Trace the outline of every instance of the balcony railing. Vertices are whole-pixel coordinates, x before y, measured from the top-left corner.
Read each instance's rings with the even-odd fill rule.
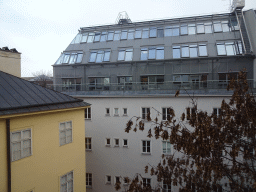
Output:
[[[66,92],[89,91],[132,91],[155,90],[192,90],[215,89],[226,89],[229,82],[227,81],[211,80],[207,80],[209,81],[193,81],[179,82],[175,81],[159,82],[151,82],[147,83],[143,82],[131,82],[123,84],[114,83],[102,84],[60,84],[48,85],[48,88],[53,89],[60,92]],[[250,88],[252,88],[256,87],[256,83],[252,80],[247,80]]]

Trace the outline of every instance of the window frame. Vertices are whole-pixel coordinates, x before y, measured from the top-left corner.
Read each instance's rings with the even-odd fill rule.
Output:
[[[145,186],[150,185],[151,187],[151,178],[143,178],[142,181],[143,186]]]
[[[73,143],[73,121],[71,120],[63,122],[61,122],[59,124],[59,146],[62,146],[68,144]],[[65,139],[67,140],[66,131],[68,128],[66,128],[67,123],[68,123],[71,122],[71,128],[68,129],[71,130],[71,142],[68,142],[66,141],[64,144],[61,144],[61,139],[60,135],[61,131],[60,128],[60,124],[65,123],[65,134],[66,138]]]
[[[115,108],[114,109],[114,116],[119,116],[119,108],[117,107]]]
[[[110,49],[107,49],[103,50],[91,50],[90,53],[89,63],[99,63],[108,62],[110,61],[110,57],[111,51]],[[93,58],[92,56],[93,54]],[[106,59],[107,58],[109,59]]]
[[[128,108],[124,108],[123,109],[123,116],[128,116]],[[126,113],[125,114],[125,109],[126,109]]]
[[[92,188],[92,182],[93,184],[92,179],[92,173],[86,173],[86,188]]]
[[[169,118],[170,120],[170,115],[169,111],[170,107],[162,107],[162,121],[168,121]]]
[[[171,155],[172,153],[172,146],[170,142],[166,140],[162,140],[162,154],[167,155]],[[165,144],[165,152],[163,147],[164,146],[164,142]],[[169,143],[170,147],[168,149],[168,145]]]
[[[141,140],[142,142],[141,141],[141,145],[142,149],[141,147],[141,153],[145,155],[151,155],[152,149],[152,144],[151,140],[145,139],[146,140]],[[144,145],[144,141],[146,145],[144,147],[143,143]],[[143,149],[145,147],[145,152]],[[149,146],[148,144],[149,141]],[[149,151],[148,149],[149,147]]]
[[[120,147],[120,139],[118,138],[114,138],[114,147]]]
[[[110,108],[105,108],[105,116],[110,116]]]
[[[123,146],[124,148],[128,148],[129,145],[128,140],[129,139],[124,139],[123,140]],[[127,144],[125,146],[125,140],[127,141]]]
[[[147,118],[148,111],[150,113],[150,107],[141,107],[141,118],[142,120],[146,120]],[[145,109],[145,112],[147,109],[147,112],[145,113],[143,113],[143,109]],[[152,114],[150,114],[150,115],[151,115]]]
[[[91,120],[91,107],[87,107],[89,108],[85,108],[85,119],[90,120]]]
[[[112,179],[111,175],[106,175],[105,180],[106,178],[105,183],[106,184],[111,185],[111,181]],[[108,178],[110,178],[110,182],[109,179]]]
[[[117,182],[117,177],[121,185],[121,176],[116,176],[114,177],[115,179],[114,184],[118,183]]]
[[[118,61],[132,61],[133,59],[133,49],[131,48],[126,48],[122,49],[119,49],[118,54]],[[131,52],[131,56],[129,55]]]
[[[105,140],[105,146],[107,147],[111,147],[111,138],[109,137],[108,136]],[[108,141],[109,139],[109,143],[108,145]]]
[[[14,131],[10,133],[11,150],[11,161],[13,162],[24,158],[29,157],[33,155],[32,144],[32,129],[30,128],[25,128],[27,129],[17,130],[19,131]],[[16,143],[20,143],[20,158],[14,160],[14,149],[13,145]],[[24,148],[23,143],[23,142],[27,140],[30,140],[30,155],[26,156],[23,153]],[[19,133],[20,131],[21,138],[20,136],[20,140],[16,141],[15,142],[12,135],[16,133]],[[25,138],[24,140],[23,135],[25,131],[30,131],[30,136],[29,138]]]
[[[85,147],[86,151],[92,151],[92,137],[85,137]],[[88,143],[88,141],[89,141],[89,142]]]
[[[69,181],[71,181],[72,181],[72,188],[71,191],[74,191],[74,171],[73,170],[61,176],[60,177],[59,182],[60,180],[60,192],[64,191],[62,189],[62,187],[63,185],[61,181],[62,178],[65,177],[67,178],[65,183],[63,184],[66,184],[66,188],[67,190],[65,191],[69,192],[71,190],[68,189],[69,185],[68,186]],[[70,180],[68,180],[68,175],[71,174],[72,173],[72,180],[70,178]]]

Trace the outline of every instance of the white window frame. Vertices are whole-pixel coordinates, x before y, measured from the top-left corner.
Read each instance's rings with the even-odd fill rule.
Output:
[[[150,108],[151,107],[145,107],[141,107],[141,119],[143,120],[147,120],[147,116],[148,110],[148,108],[150,113]],[[145,111],[147,111],[145,114],[145,118],[142,116],[144,116],[143,109],[145,108]],[[151,115],[152,114],[150,114],[150,115]]]
[[[93,184],[92,179],[92,173],[86,173],[86,188],[92,188],[92,182]],[[91,178],[91,182],[90,180]]]
[[[87,107],[89,108],[85,108],[85,119],[91,120],[91,107]]]
[[[114,177],[115,179],[114,183],[116,184],[117,180],[118,177],[119,179],[120,185],[122,183],[121,180],[121,176],[116,176]]]
[[[149,184],[151,187],[151,178],[143,178],[142,180],[143,186],[147,186]],[[149,181],[149,182],[148,183],[148,181]]]
[[[150,140],[141,140],[142,141],[141,144],[141,153],[144,154],[151,155],[152,147],[152,141]],[[146,151],[144,153],[143,149],[144,145],[143,147],[143,142],[145,141],[146,142],[146,146],[145,147],[146,147]],[[149,141],[151,143],[149,145],[150,149],[149,147],[150,151],[148,153],[148,151],[147,147],[148,148],[147,142]]]
[[[128,139],[123,139],[123,146],[124,148],[128,148],[129,142],[128,144]],[[127,145],[125,145],[124,141],[126,140],[127,141]]]
[[[172,190],[171,189],[172,188],[172,185],[171,184],[167,184],[164,181],[162,181],[162,188],[163,188],[162,192],[171,192]],[[171,188],[169,189],[169,185]],[[163,187],[166,186],[166,188]],[[167,189],[166,189],[167,188]]]
[[[114,116],[119,116],[119,108],[115,107],[117,108],[114,108]]]
[[[120,147],[120,139],[118,138],[114,138],[114,147]],[[118,141],[118,144],[116,144],[116,141]]]
[[[133,49],[131,48],[126,48],[122,49],[119,49],[118,56],[118,61],[132,61],[133,59]],[[130,60],[128,57],[128,53],[132,53],[130,54],[132,55]],[[123,54],[123,57],[120,57],[121,52],[125,52]]]
[[[17,131],[11,132],[10,136],[11,146],[11,156],[12,162],[21,159],[31,156],[32,156],[32,129],[30,128],[26,129],[25,129]],[[13,146],[16,143],[20,143],[20,152],[21,154],[19,159],[15,159],[14,161],[14,154],[13,156],[14,151]],[[24,147],[23,143],[25,143],[23,142],[28,140],[30,140],[30,148],[29,146],[31,153],[30,151],[30,155],[26,156],[23,153]],[[20,132],[21,136],[20,140],[16,141],[15,142],[12,136],[13,134],[18,133]],[[23,133],[26,131],[30,131],[30,137],[25,139],[23,137]]]
[[[71,171],[61,176],[60,177],[60,192],[65,192],[63,191],[69,192],[74,191],[74,175],[73,171]],[[66,178],[65,184],[64,182],[62,185],[61,180],[63,177],[67,177]],[[69,190],[69,183],[72,182],[72,188],[73,189]],[[71,174],[72,174],[72,178],[68,180],[68,176]],[[66,189],[68,190],[63,189],[62,191],[62,186],[66,186]]]
[[[170,118],[170,113],[168,113],[170,107],[162,107],[162,121],[168,121],[168,115]],[[164,113],[163,109],[164,110],[165,108],[165,114]],[[165,115],[165,119],[164,120],[164,115]]]
[[[85,147],[86,151],[92,151],[92,137],[85,137]],[[88,143],[88,141],[89,141],[89,142]]]
[[[73,142],[73,123],[71,119],[70,121],[60,122],[59,125],[59,145],[62,146]],[[67,130],[71,130],[71,142],[67,142],[67,141],[63,144],[61,144],[61,140],[60,133],[61,133],[60,126],[62,123],[65,123],[65,129],[64,127],[65,133]],[[66,128],[67,124],[68,123],[71,122],[71,128]],[[67,140],[67,135],[66,138]],[[66,135],[66,133],[64,134]]]
[[[169,155],[173,154],[172,153],[172,146],[170,142],[165,140],[163,140],[162,143],[162,154]],[[165,144],[166,152],[164,152],[163,146],[165,142]],[[170,147],[168,151],[168,148],[168,144],[170,144]]]
[[[109,137],[105,139],[105,146],[107,147],[111,147],[111,138]],[[109,140],[110,143],[108,145],[108,138]]]
[[[111,183],[112,177],[110,175],[106,175],[105,180],[105,184],[111,185]],[[110,178],[110,181],[107,179]]]

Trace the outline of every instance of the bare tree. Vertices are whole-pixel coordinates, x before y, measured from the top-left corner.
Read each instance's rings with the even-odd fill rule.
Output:
[[[33,80],[36,84],[38,84],[43,87],[46,87],[48,83],[52,81],[52,77],[53,77],[52,71],[50,71],[50,70],[46,72],[47,71],[42,70],[41,71],[37,71],[37,72],[31,74],[35,77]]]
[[[233,94],[228,102],[223,100],[218,114],[209,114],[206,112],[198,109],[196,101],[191,96],[191,101],[193,105],[192,109],[187,108],[187,114],[183,113],[180,118],[176,118],[174,109],[169,107],[167,121],[159,121],[160,111],[155,119],[151,119],[149,112],[146,119],[152,123],[153,130],[149,129],[147,137],[154,137],[157,139],[161,138],[171,143],[176,151],[170,156],[163,156],[159,164],[155,166],[153,165],[146,165],[145,172],[157,177],[157,182],[165,182],[165,188],[161,185],[152,187],[153,186],[143,185],[138,175],[131,179],[126,178],[130,185],[127,191],[132,192],[138,191],[142,192],[155,191],[167,191],[166,188],[173,186],[178,186],[180,192],[207,191],[224,191],[241,192],[256,191],[256,126],[256,104],[254,96],[249,90],[245,72],[240,72],[237,80],[232,79],[226,89],[233,90]],[[133,117],[127,123],[125,130],[128,134],[132,130],[136,132],[138,130],[143,131],[145,127],[144,121],[139,117]],[[120,190],[120,185],[116,183],[116,190]],[[189,126],[186,126],[185,121],[188,121]],[[180,95],[178,90],[176,96]],[[182,155],[177,156],[178,153]]]

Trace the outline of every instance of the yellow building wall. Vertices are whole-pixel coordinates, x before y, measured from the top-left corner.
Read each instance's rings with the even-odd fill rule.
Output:
[[[86,191],[85,176],[85,145],[84,122],[84,109],[79,109],[70,111],[37,115],[22,117],[11,118],[10,121],[11,132],[29,128],[32,128],[32,156],[31,156],[12,162],[12,192],[26,192],[33,189],[33,192],[56,192],[60,191],[60,177],[73,170],[74,191],[82,192]],[[60,146],[59,141],[59,123],[72,120],[72,130],[73,142],[71,143]]]
[[[0,70],[13,75],[19,77],[21,77],[21,55],[20,53],[16,53],[5,51],[1,51],[0,49]]]
[[[3,192],[7,191],[8,188],[6,187],[8,186],[7,179],[7,149],[6,142],[6,125],[5,120],[1,120],[0,118],[0,191]]]

